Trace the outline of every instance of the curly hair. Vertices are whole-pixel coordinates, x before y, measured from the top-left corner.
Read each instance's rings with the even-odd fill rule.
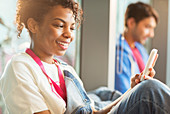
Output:
[[[16,21],[18,36],[19,38],[21,34],[24,27],[28,30],[27,21],[29,18],[33,18],[36,21],[40,23],[42,22],[44,15],[46,15],[51,8],[57,5],[60,5],[64,7],[64,8],[68,8],[72,10],[73,12],[74,18],[77,24],[78,22],[79,26],[81,24],[82,16],[83,12],[78,3],[73,0],[18,0],[17,4],[16,17]]]
[[[125,15],[125,25],[127,28],[127,20],[132,17],[135,19],[136,23],[138,23],[142,20],[148,17],[152,17],[153,16],[157,24],[159,20],[159,18],[158,14],[155,9],[153,9],[150,5],[140,2],[136,2],[138,3],[133,3],[129,5],[128,5]]]

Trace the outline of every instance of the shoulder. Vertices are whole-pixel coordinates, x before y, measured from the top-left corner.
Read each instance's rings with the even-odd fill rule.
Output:
[[[68,64],[62,60],[58,58],[53,58],[56,60],[57,60],[60,65],[67,66]]]
[[[39,69],[37,68],[39,68],[32,58],[27,54],[25,53],[20,53],[16,54],[10,59],[5,67],[5,68],[2,75],[3,78],[17,78],[22,76],[22,77],[26,78],[26,75],[32,75],[30,74],[34,71],[39,71]]]
[[[60,66],[63,71],[68,71],[69,72],[77,79],[81,82],[81,80],[73,67],[60,59],[57,58],[56,60],[58,61]]]
[[[135,46],[138,48],[145,49],[145,48],[141,43],[137,42],[135,42]]]
[[[5,67],[5,71],[6,70],[10,68],[15,68],[19,67],[17,63],[25,63],[29,62],[29,64],[31,60],[30,60],[29,56],[25,53],[19,53],[12,56],[12,57],[7,63]],[[17,65],[18,66],[15,65],[16,63]]]
[[[18,62],[22,62],[27,63],[31,62],[32,63],[33,62],[31,57],[26,53],[17,53],[19,54],[15,54],[11,59],[11,63]]]
[[[123,52],[123,54],[130,55],[128,54],[132,54],[132,53],[131,49],[126,40],[124,37],[123,38],[121,34],[120,37],[117,41],[116,48],[116,54],[120,54],[119,55]]]
[[[22,71],[28,69],[26,70],[31,69],[36,69],[38,66],[36,63],[32,58],[31,56],[26,53],[17,53],[19,54],[15,54],[8,63],[7,67],[6,65],[7,68],[10,67],[15,71]]]
[[[73,67],[62,60],[58,58],[53,58],[58,61],[59,64],[62,69],[62,70],[66,70],[71,71],[69,70],[74,70],[74,68]]]
[[[12,55],[14,56],[10,59],[5,67],[5,69],[3,73],[4,75],[7,74],[5,75],[10,76],[10,74],[13,75],[11,74],[17,75],[15,74],[19,72],[23,73],[27,71],[30,71],[30,69],[34,69],[37,68],[36,63],[34,61],[28,54],[24,53],[19,53],[14,55]]]

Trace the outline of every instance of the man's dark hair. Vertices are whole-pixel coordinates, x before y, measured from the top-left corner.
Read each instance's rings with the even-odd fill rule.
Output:
[[[149,17],[154,17],[154,18],[157,24],[158,22],[158,18],[159,20],[158,14],[150,5],[140,2],[136,2],[138,3],[133,3],[129,5],[128,5],[125,15],[125,25],[127,28],[127,20],[130,18],[134,18],[136,23],[138,23],[142,20]]]

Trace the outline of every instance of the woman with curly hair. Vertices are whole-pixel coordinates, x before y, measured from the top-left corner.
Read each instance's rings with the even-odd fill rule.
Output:
[[[154,79],[146,80],[139,84],[140,75],[138,74],[133,77],[131,81],[131,88],[126,93],[106,107],[102,107],[97,111],[93,100],[88,97],[81,81],[72,67],[65,63],[59,60],[54,58],[54,56],[60,56],[64,55],[69,45],[74,39],[74,31],[76,28],[76,24],[80,25],[82,17],[82,11],[78,4],[72,0],[18,0],[18,6],[16,18],[17,28],[19,37],[24,27],[28,30],[31,40],[30,48],[26,49],[25,53],[20,53],[13,56],[7,65],[0,81],[0,86],[7,110],[11,114],[70,114],[72,113],[79,114],[104,113],[102,114],[111,113],[131,114],[134,113],[136,114],[141,113],[145,114],[148,112],[168,113],[170,105],[168,101],[170,89],[160,82]],[[149,75],[152,77],[156,74],[152,68]]]

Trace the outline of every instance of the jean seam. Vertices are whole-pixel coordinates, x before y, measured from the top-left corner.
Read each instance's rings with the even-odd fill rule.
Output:
[[[145,99],[140,99],[136,101],[131,107],[131,109],[130,107],[128,111],[127,109],[127,113],[129,113],[136,105],[138,103],[142,101],[147,102],[149,102],[157,106],[158,108],[159,106],[159,109],[166,113],[168,113],[168,110],[164,109],[164,107],[163,107],[157,103],[152,100],[148,99],[149,100]]]

